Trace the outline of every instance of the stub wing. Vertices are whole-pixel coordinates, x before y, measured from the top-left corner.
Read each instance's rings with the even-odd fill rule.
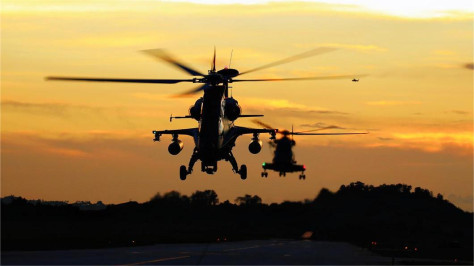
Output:
[[[265,129],[251,128],[236,126],[235,125],[232,129],[234,134],[238,136],[246,134],[252,134],[267,133],[271,134],[273,136],[275,135],[276,131],[275,129]]]
[[[162,134],[175,135],[187,135],[192,137],[195,139],[197,139],[199,132],[198,128],[189,128],[187,129],[168,130],[158,131],[152,131],[152,132],[155,136],[154,141],[160,141],[160,138]]]
[[[270,139],[274,139],[275,138],[276,130],[272,129],[265,129],[251,128],[236,126],[235,126],[230,129],[228,134],[227,135],[224,140],[224,145],[229,145],[229,143],[234,143],[239,136],[246,134],[253,134],[268,133],[271,135]]]
[[[368,132],[364,132],[346,133],[314,133],[298,132],[294,132],[292,133],[288,133],[291,135],[350,135],[365,134],[369,134]]]

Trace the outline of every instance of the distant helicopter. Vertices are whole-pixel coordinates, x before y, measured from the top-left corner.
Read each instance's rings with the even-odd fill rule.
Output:
[[[309,132],[322,130],[320,129],[312,130],[300,132],[293,132],[293,126],[291,132],[287,130],[276,131],[283,136],[278,139],[274,138],[268,143],[275,149],[274,153],[274,157],[271,163],[266,162],[262,163],[263,172],[261,174],[262,177],[268,177],[267,170],[271,170],[279,172],[279,176],[286,176],[286,173],[298,172],[301,171],[299,178],[300,180],[304,180],[306,178],[305,174],[306,166],[296,164],[294,153],[292,151],[293,146],[296,144],[293,138],[294,135],[345,135],[364,134],[368,134],[368,132],[346,133],[309,133]],[[272,127],[259,120],[251,120],[255,123],[263,127],[268,129],[272,129]]]
[[[180,179],[185,180],[187,175],[192,173],[193,167],[197,160],[201,160],[201,171],[211,174],[217,171],[217,162],[221,160],[230,161],[234,173],[238,173],[243,180],[247,178],[247,165],[242,165],[240,170],[232,152],[236,140],[240,135],[253,134],[252,140],[249,146],[249,151],[254,154],[259,153],[262,147],[262,143],[258,138],[260,133],[270,133],[270,139],[275,139],[276,129],[259,129],[234,126],[235,120],[241,117],[254,117],[263,115],[242,115],[238,101],[228,95],[229,83],[235,82],[254,81],[314,80],[329,79],[344,79],[354,75],[327,76],[298,78],[264,79],[232,79],[238,76],[267,68],[335,50],[334,48],[322,47],[307,52],[242,72],[226,67],[216,72],[216,52],[215,47],[211,68],[206,76],[176,60],[162,49],[148,50],[144,52],[168,63],[193,76],[200,76],[200,78],[184,79],[138,79],[104,78],[62,77],[47,77],[48,80],[111,82],[173,84],[183,82],[202,83],[202,85],[178,95],[183,96],[189,95],[204,91],[203,97],[199,98],[189,110],[189,115],[177,117],[170,116],[170,121],[174,118],[189,118],[197,120],[200,127],[193,128],[172,130],[152,131],[154,135],[154,141],[159,141],[162,134],[172,135],[172,142],[168,148],[169,153],[173,155],[179,154],[183,148],[183,142],[178,138],[180,134],[193,137],[195,145],[188,167],[183,164],[180,168]]]
[[[352,78],[352,82],[359,82],[359,79],[354,78],[353,80]]]

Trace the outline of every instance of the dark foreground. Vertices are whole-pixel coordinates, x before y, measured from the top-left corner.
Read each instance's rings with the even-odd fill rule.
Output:
[[[393,259],[376,255],[364,249],[350,244],[339,242],[305,241],[273,240],[263,240],[259,241],[225,242],[207,244],[163,244],[148,246],[124,248],[50,251],[2,252],[2,265],[12,264],[67,265],[71,264],[120,265],[124,264],[131,265],[156,264],[190,264],[194,265],[203,264],[243,264],[247,265],[264,264],[376,264],[391,264]]]
[[[471,264],[470,262],[464,261],[438,260],[391,257],[385,257],[372,253],[366,249],[342,242],[333,242],[302,240],[298,241],[292,240],[257,240],[253,241],[190,244],[162,244],[150,246],[104,249],[45,251],[2,252],[2,265],[127,265],[201,265],[283,265],[337,265],[352,264],[361,265],[422,264],[426,265]]]
[[[243,241],[277,239],[299,239],[307,232],[313,232],[304,238],[318,242],[293,242],[289,240],[283,243],[306,243],[302,247],[284,248],[279,250],[270,245],[268,252],[261,247],[247,250],[257,252],[259,261],[232,261],[229,254],[211,256],[216,257],[223,256],[224,260],[209,261],[204,263],[280,263],[281,256],[285,254],[292,256],[290,263],[327,263],[324,256],[331,256],[333,248],[326,248],[329,252],[302,252],[306,249],[313,250],[315,243],[348,242],[387,257],[423,258],[450,261],[473,261],[473,214],[459,209],[439,195],[435,196],[429,191],[418,187],[413,190],[410,185],[383,185],[376,187],[357,182],[342,187],[335,193],[323,188],[314,200],[264,204],[258,196],[247,195],[237,198],[235,204],[226,201],[219,203],[217,194],[213,190],[197,191],[189,197],[173,190],[163,195],[158,194],[149,201],[144,203],[130,202],[114,205],[34,201],[12,196],[1,199],[1,252],[44,250],[102,249],[107,251],[113,248],[160,245],[159,250],[176,242],[178,248],[192,247],[202,253],[206,245],[186,245],[183,243],[214,243],[219,238],[234,241],[220,245],[231,245],[235,249]],[[111,261],[106,263],[127,263],[164,258],[185,256],[178,252],[190,252],[188,249],[175,252],[153,255],[133,261]],[[337,248],[331,258],[336,265],[344,262],[346,254]],[[356,258],[349,256],[347,262],[356,262]],[[219,245],[213,244],[217,250],[212,252],[220,254]],[[102,257],[104,251],[92,251]],[[72,262],[60,260],[59,264],[67,264]],[[285,251],[291,249],[294,255]],[[74,256],[68,254],[65,258]]]

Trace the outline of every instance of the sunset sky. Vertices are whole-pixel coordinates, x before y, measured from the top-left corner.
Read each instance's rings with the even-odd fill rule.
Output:
[[[379,1],[373,0],[299,1],[167,1],[145,0],[130,1],[80,0],[3,0],[1,12],[1,196],[14,195],[34,199],[119,203],[131,200],[144,202],[155,194],[176,190],[188,195],[196,190],[214,189],[222,202],[247,194],[258,195],[266,202],[313,199],[323,186],[335,191],[343,184],[358,181],[374,185],[400,183],[423,187],[442,194],[462,209],[473,211],[473,8],[471,1]],[[368,75],[356,83],[346,80],[233,83],[233,95],[239,102],[245,114],[265,114],[263,121],[281,129],[307,130],[327,126],[338,126],[331,132],[370,131],[369,135],[297,137],[294,150],[297,162],[307,165],[306,180],[301,182],[295,173],[282,178],[272,171],[267,179],[260,178],[261,162],[271,161],[272,152],[266,143],[260,154],[252,155],[247,149],[251,136],[240,137],[233,151],[238,163],[248,165],[249,177],[244,181],[232,172],[229,162],[220,161],[218,173],[210,175],[200,172],[200,161],[185,182],[179,180],[179,166],[188,164],[193,147],[192,139],[183,135],[184,149],[177,157],[168,154],[169,136],[163,136],[161,142],[153,142],[152,130],[176,129],[198,126],[194,120],[169,121],[169,115],[186,115],[196,98],[170,98],[196,85],[187,83],[171,85],[63,82],[44,81],[45,76],[67,76],[133,78],[191,78],[184,73],[141,52],[146,49],[165,48],[176,57],[204,73],[210,68],[214,45],[217,50],[217,68],[227,66],[233,49],[232,68],[243,71],[319,47],[335,47],[335,51],[246,75],[245,78],[276,78],[335,75]],[[242,117],[235,123],[242,126],[259,127]]]

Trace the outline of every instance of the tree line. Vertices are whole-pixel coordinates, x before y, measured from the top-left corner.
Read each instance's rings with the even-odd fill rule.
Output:
[[[50,205],[41,201],[34,204],[25,199],[17,197],[6,202],[2,198],[2,250],[12,250],[109,247],[163,243],[202,242],[215,242],[218,238],[232,241],[252,239],[284,238],[299,239],[306,232],[311,232],[312,240],[337,241],[346,241],[381,252],[406,252],[401,255],[449,258],[455,257],[472,259],[473,214],[459,209],[439,194],[435,196],[428,190],[403,184],[372,186],[358,181],[342,186],[335,192],[323,188],[313,200],[264,204],[258,195],[245,195],[237,198],[232,202],[226,201],[220,202],[217,193],[212,190],[197,191],[188,196],[175,191],[154,195],[149,201],[142,203],[134,202],[106,205],[105,209],[83,210],[74,204]]]

